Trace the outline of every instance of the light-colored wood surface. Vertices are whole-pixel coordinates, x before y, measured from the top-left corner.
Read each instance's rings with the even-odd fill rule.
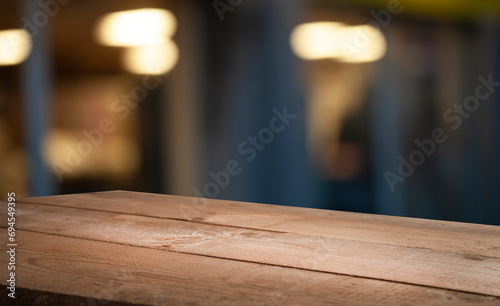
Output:
[[[210,304],[266,304],[270,305],[307,304],[449,304],[478,302],[500,306],[500,227],[491,226],[289,207],[215,200],[197,201],[193,198],[118,191],[21,199],[16,204],[16,226],[19,244],[19,287],[86,298],[96,298],[139,304],[191,303]],[[3,215],[0,225],[6,227],[5,203],[1,203]],[[7,260],[4,243],[1,247],[2,261]]]

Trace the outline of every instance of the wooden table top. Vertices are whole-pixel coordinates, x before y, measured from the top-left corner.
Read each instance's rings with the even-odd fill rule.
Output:
[[[322,210],[217,200],[196,200],[186,197],[119,191],[20,199],[16,200],[16,300],[22,303],[92,305],[114,305],[120,303],[143,304],[287,305],[355,304],[370,305],[430,305],[482,303],[500,306],[500,227],[493,226]],[[8,274],[7,233],[3,230],[1,249],[2,275],[1,282],[5,289]],[[7,202],[2,202],[1,227],[7,228]],[[0,302],[10,301],[5,290]]]

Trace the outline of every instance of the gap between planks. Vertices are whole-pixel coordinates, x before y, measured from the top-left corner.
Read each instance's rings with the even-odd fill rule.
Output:
[[[307,266],[308,262],[302,262],[302,265],[306,264],[306,266],[296,267],[298,266],[293,266],[293,267],[298,268],[320,272],[323,272],[339,274],[353,276],[363,277],[382,280],[393,281],[403,283],[418,285],[427,286],[437,288],[453,290],[464,292],[467,292],[483,294],[488,295],[497,296],[499,296],[495,294],[497,293],[491,294],[491,290],[495,291],[493,290],[495,289],[490,289],[488,290],[484,288],[480,291],[469,290],[468,288],[463,286],[459,286],[455,284],[454,287],[443,287],[442,285],[438,286],[431,283],[429,283],[429,276],[433,276],[428,272],[429,275],[422,275],[424,282],[416,282],[418,283],[403,280],[399,279],[393,279],[385,277],[381,277],[372,275],[360,275],[361,272],[366,273],[363,269],[359,270],[357,274],[351,273],[350,274],[349,269],[343,271],[333,270],[319,270],[311,269],[307,268]],[[120,213],[114,212],[109,212],[97,211],[96,214],[98,215],[93,218],[86,220],[81,219],[86,222],[84,223],[87,224],[92,223],[94,219],[100,214],[101,214],[101,218],[103,218],[107,215],[111,215],[116,217],[119,218],[124,218],[120,216],[123,215],[127,215],[133,217],[132,219],[136,219],[140,221],[140,218],[145,219],[152,218],[150,216],[145,217]],[[185,250],[172,250],[180,253],[184,253],[196,255],[211,255],[213,256],[213,254],[207,253],[207,248],[198,247],[195,245],[193,249],[191,246],[191,251],[189,247]],[[48,210],[44,216],[48,219],[44,219],[44,221],[49,223],[53,222],[57,222],[57,218],[51,221],[50,222],[50,218],[55,216],[54,212],[50,212],[51,209],[47,208],[38,208],[43,210],[38,212],[37,216],[41,214],[43,217],[43,212]],[[56,208],[52,208],[52,210],[62,210],[61,215],[62,217],[64,211],[67,215],[66,218],[73,218],[72,214],[68,213],[74,210],[78,210],[78,208],[72,207],[67,207],[63,208],[60,206],[56,206]],[[252,260],[243,260],[246,261],[263,264],[269,264],[286,267],[292,267],[288,265],[278,264],[276,264],[276,260],[281,261],[280,256],[277,256],[278,259],[274,258],[275,262],[267,262]],[[243,259],[241,258],[234,258],[235,254],[230,252],[232,251],[230,250],[225,250],[223,247],[222,252],[224,253],[225,251],[226,257],[216,256],[213,257],[221,258],[236,260],[241,260]],[[57,228],[53,228],[51,229],[53,231],[63,231],[68,230],[69,227],[71,227],[71,224],[66,224],[68,225],[63,228],[59,229]],[[400,264],[400,268],[404,269],[409,269],[409,264],[413,263],[410,261],[411,262],[406,262],[406,266],[405,267],[405,262],[401,263]],[[222,225],[207,224],[203,224],[203,226],[210,227],[215,227],[220,226]],[[313,252],[305,253],[302,251],[302,255],[307,258],[307,255],[314,255],[314,250]],[[171,220],[170,223],[175,222],[173,223],[182,222],[187,222],[184,220]],[[83,218],[81,213],[77,214],[74,214],[76,219],[77,218]],[[220,245],[215,244],[214,246],[212,242],[211,247],[219,247],[219,251],[221,251],[220,246]],[[292,248],[289,247],[287,250],[292,252],[294,251],[293,247],[295,246],[291,245]],[[351,268],[355,270],[356,270],[356,265],[354,265],[351,261]],[[470,283],[474,283],[473,281],[474,279],[469,276],[468,275]],[[98,239],[95,240],[97,241],[103,241],[104,238],[102,236]],[[451,274],[448,278],[448,281],[454,280]],[[333,265],[333,269],[340,269],[338,265],[337,266]],[[31,205],[34,207],[38,206],[35,204],[26,204],[27,206]],[[92,210],[83,209],[83,210],[91,212],[95,212],[96,211]],[[329,262],[325,260],[323,260],[323,264],[329,264]],[[161,223],[161,220],[167,220],[167,219],[162,218],[158,218],[160,223]],[[151,226],[152,230],[157,229],[159,228],[157,227]],[[296,239],[303,239],[300,237],[296,237],[298,235],[296,235],[291,238],[295,237]],[[264,252],[266,251],[257,249],[258,250],[253,250],[258,252],[260,251],[266,253]],[[291,235],[294,233],[290,233],[286,232],[282,234],[287,234]],[[383,263],[382,259],[379,259],[379,264]],[[95,223],[94,226],[99,226],[99,223]],[[440,267],[443,268],[451,268],[448,266],[443,266],[445,267]],[[86,238],[88,238],[89,233],[86,233]],[[384,273],[383,269],[378,273]],[[53,206],[51,205],[39,205],[42,206]],[[266,247],[266,245],[259,245],[262,247]],[[133,231],[128,234],[134,234],[134,232]],[[131,244],[127,242],[123,244],[127,244],[129,245]],[[159,246],[154,246],[153,244],[153,247],[159,248]],[[126,221],[129,219],[125,218],[126,219],[121,221]],[[499,259],[495,257],[490,259]],[[41,224],[40,226],[42,227],[45,225]],[[69,235],[68,237],[75,237],[70,235]],[[231,255],[234,257],[229,257],[227,256]],[[407,271],[410,272],[412,267],[410,267],[410,270]],[[29,216],[28,215],[27,220],[29,220]],[[49,229],[45,229],[50,231],[50,228],[49,226]],[[426,260],[428,259],[424,257],[422,257]],[[167,224],[167,222],[166,221],[163,223]],[[27,219],[24,216],[23,219]],[[262,230],[260,229],[256,229],[260,231]],[[300,255],[300,252],[296,253]],[[131,245],[138,246],[134,244],[133,244]],[[444,280],[447,281],[446,277]],[[85,235],[83,234],[79,233],[81,234],[79,235]],[[204,253],[199,253],[201,252],[206,252]],[[403,276],[404,278],[404,272],[403,274],[402,272]],[[121,240],[124,241],[128,241],[126,240]],[[210,251],[211,248],[208,248]],[[301,251],[299,248],[298,251]],[[294,264],[297,265],[297,262]],[[221,242],[225,242],[224,240]],[[360,248],[358,245],[358,249]],[[467,263],[466,261],[463,263]],[[63,224],[61,225],[64,225],[64,221]],[[204,230],[208,231],[207,229]],[[81,207],[80,210],[82,210]],[[74,232],[73,235],[75,235]],[[80,238],[82,237],[77,237]],[[337,242],[339,241],[334,241]],[[445,254],[448,255],[450,254]],[[361,259],[363,258],[358,258]]]
[[[22,229],[22,231],[40,234],[70,238],[96,242],[114,244],[136,248],[143,248],[171,252],[181,254],[187,254],[197,256],[201,256],[221,260],[225,260],[269,266],[278,267],[289,269],[293,269],[317,273],[323,273],[342,276],[351,277],[370,280],[414,286],[425,288],[429,288],[460,293],[472,294],[495,298],[500,298],[500,296],[475,292],[471,291],[455,289],[415,283],[400,281],[364,276],[320,270],[311,269],[293,266],[282,265],[241,259],[202,254],[183,251],[179,251],[172,249],[160,249],[150,246],[141,246],[132,244],[99,240],[95,239],[78,237],[60,234],[40,232],[39,231]]]
[[[333,237],[316,234],[286,231],[282,230],[276,230],[259,227],[241,226],[229,224],[192,219],[191,220],[187,219],[164,216],[159,216],[144,214],[125,212],[112,210],[92,208],[78,207],[76,206],[45,203],[30,201],[24,201],[21,199],[16,202],[31,205],[38,205],[59,208],[63,208],[90,211],[101,212],[119,215],[137,216],[147,218],[151,218],[163,220],[168,220],[200,224],[212,226],[218,226],[238,229],[259,231],[272,233],[289,234],[296,234],[314,237],[329,238],[334,238],[335,240],[367,242],[367,241],[343,238]],[[412,248],[413,249],[418,249],[436,251],[441,251],[430,248],[400,245],[401,244],[382,243],[376,242],[379,244],[387,246]],[[470,255],[472,254],[453,251],[444,251],[447,253],[451,253],[459,255]],[[495,256],[481,255],[482,258],[497,259],[500,257]],[[0,227],[7,227],[1,225]]]
[[[468,253],[484,256],[500,257],[500,247],[498,243],[500,235],[500,227],[484,225],[399,217],[373,215],[282,206],[215,200],[211,200],[214,207],[221,210],[210,214],[210,207],[203,211],[201,217],[193,218],[185,218],[179,216],[178,209],[172,209],[172,205],[182,206],[183,203],[173,203],[169,201],[189,200],[189,197],[149,194],[131,192],[109,191],[87,194],[65,195],[40,198],[29,198],[18,201],[26,203],[128,214],[154,218],[175,220],[259,230],[279,232],[290,232],[307,235],[345,239],[441,251],[451,251],[456,252],[457,248],[463,248]],[[317,217],[314,221],[301,218],[286,219],[295,214],[295,209],[307,214],[333,213],[341,215],[333,217],[329,215],[328,221],[324,216],[312,216],[308,215],[304,218]],[[135,211],[133,207],[137,201],[144,205],[143,209],[144,213]],[[227,205],[235,210],[240,209],[239,214],[232,214],[227,212]],[[113,209],[104,209],[99,205],[95,205],[99,200]],[[480,239],[483,245],[479,248],[471,242]],[[258,218],[270,219],[276,223],[268,224]],[[268,212],[277,209],[285,216],[276,216],[276,212]],[[152,199],[132,198],[132,196],[155,197]],[[147,213],[146,208],[152,208],[155,213]],[[254,209],[265,210],[256,215]],[[118,198],[101,198],[114,195]],[[117,202],[123,203],[120,207],[116,207]],[[379,235],[371,235],[374,230]],[[250,217],[246,217],[245,213],[250,213]],[[81,207],[84,200],[86,207]],[[77,203],[65,204],[69,201]],[[131,205],[128,201],[134,201]],[[65,200],[62,204],[61,199]]]
[[[28,244],[24,252],[20,253],[20,277],[26,275],[26,283],[38,290],[97,298],[110,297],[114,300],[146,304],[195,304],[226,305],[284,304],[289,305],[324,304],[393,305],[424,303],[430,305],[441,304],[445,302],[480,302],[496,305],[500,300],[475,294],[457,293],[452,291],[357,278],[289,269],[230,261],[221,266],[218,260],[186,254],[166,253],[156,250],[109,244],[104,242],[85,241],[75,238],[55,237],[51,235],[20,231],[20,238]],[[80,286],[67,286],[78,279]],[[47,282],[47,275],[56,275]],[[66,253],[68,244],[74,246]],[[52,246],[47,254],[46,245]],[[66,269],[69,263],[73,269]],[[115,274],[109,279],[109,273]],[[115,286],[110,286],[110,280]]]

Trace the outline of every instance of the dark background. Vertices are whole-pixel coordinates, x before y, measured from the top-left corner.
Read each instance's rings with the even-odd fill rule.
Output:
[[[182,1],[91,1],[73,0],[63,4],[55,1],[41,1],[58,4],[58,9],[33,39],[33,48],[28,60],[19,65],[0,67],[0,198],[7,198],[7,192],[15,192],[18,197],[119,189],[192,196],[197,194],[224,199],[491,224],[500,225],[500,92],[493,92],[456,128],[442,117],[446,111],[475,93],[480,76],[500,81],[499,47],[500,29],[500,4],[496,1],[398,1],[401,12],[389,16],[383,14],[394,1],[308,1],[304,0]],[[120,63],[124,48],[103,46],[92,39],[97,19],[107,13],[144,7],[165,8],[177,17],[177,30],[172,38],[179,48],[179,60],[173,69],[161,77],[162,81],[122,120],[111,108],[112,102],[123,94],[129,94],[144,81],[145,76],[127,73]],[[370,63],[348,63],[333,59],[305,60],[295,55],[290,46],[290,36],[295,26],[306,22],[335,21],[351,25],[361,25],[379,21],[387,46],[385,57]],[[104,135],[102,142],[59,180],[54,170],[54,162],[65,162],[67,147],[74,148],[85,139],[81,131],[96,129],[104,117],[115,124],[115,131]],[[269,126],[270,120],[285,107],[295,118],[249,161],[238,150],[239,145]],[[23,27],[25,18],[29,20],[42,9],[38,1],[9,1],[0,3],[0,30]],[[399,156],[407,160],[418,148],[414,141],[430,138],[437,127],[443,129],[447,136],[407,178],[398,173]],[[217,182],[209,173],[223,171],[231,160],[237,161],[242,171],[214,189]],[[387,170],[402,179],[391,189],[387,181]],[[216,7],[221,2],[231,8],[219,15]]]

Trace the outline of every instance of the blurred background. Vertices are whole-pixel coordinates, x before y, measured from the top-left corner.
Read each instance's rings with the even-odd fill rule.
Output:
[[[493,0],[419,0],[343,0],[164,0],[160,1],[2,0],[0,6],[0,197],[5,200],[8,192],[16,192],[16,198],[117,189],[426,218],[500,225],[500,88],[496,82],[500,80],[500,2]]]

